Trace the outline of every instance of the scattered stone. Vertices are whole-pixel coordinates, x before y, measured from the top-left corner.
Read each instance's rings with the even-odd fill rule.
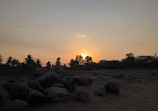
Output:
[[[105,91],[111,94],[119,94],[119,85],[117,83],[113,82],[109,81],[111,82],[108,82],[108,83],[104,85],[104,88],[107,90]]]
[[[69,99],[69,95],[67,90],[65,88],[55,87],[51,87],[45,90],[48,92],[48,97],[51,102],[56,102],[65,101]]]
[[[4,107],[2,111],[29,111],[29,106],[27,102],[20,100],[13,100],[15,101],[11,101],[7,103]]]

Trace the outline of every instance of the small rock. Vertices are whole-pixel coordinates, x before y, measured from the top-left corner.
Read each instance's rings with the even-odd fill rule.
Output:
[[[111,82],[108,82],[108,83],[104,85],[104,87],[108,93],[113,94],[119,94],[119,85],[117,83],[113,82],[109,81]]]
[[[53,102],[65,101],[69,99],[69,96],[68,92],[65,88],[55,87],[51,87],[45,90],[48,92],[48,96],[50,101]]]

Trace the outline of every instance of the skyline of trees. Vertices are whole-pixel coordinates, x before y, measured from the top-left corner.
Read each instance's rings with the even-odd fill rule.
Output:
[[[128,67],[145,67],[149,66],[156,67],[153,65],[158,65],[158,58],[156,53],[154,56],[143,55],[145,56],[134,56],[134,54],[132,53],[128,53],[127,55],[126,53],[126,58],[121,60],[122,61],[116,60],[100,60],[98,63],[94,62],[93,61],[92,57],[88,56],[86,56],[84,60],[81,55],[76,55],[75,59],[71,59],[69,63],[67,64],[72,68],[81,67],[82,65],[82,69],[84,67],[96,66],[94,67],[109,68]],[[28,54],[26,58],[25,56],[24,62],[21,62],[20,64],[19,60],[14,58],[10,56],[7,58],[6,63],[3,63],[3,58],[0,54],[0,65],[6,65],[12,67],[16,67],[21,65],[25,65],[31,67],[43,67],[52,68],[50,67],[55,66],[59,67],[61,66],[64,67],[68,67],[65,64],[61,65],[61,59],[59,56],[56,60],[55,65],[51,64],[51,62],[49,61],[44,65],[42,65],[42,61],[41,63],[40,59],[34,59],[31,54]],[[152,66],[151,64],[152,62]]]

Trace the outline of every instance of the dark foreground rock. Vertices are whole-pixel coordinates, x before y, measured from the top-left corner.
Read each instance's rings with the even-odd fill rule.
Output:
[[[59,82],[65,87],[63,88],[66,88],[69,92],[73,92],[75,89],[74,82],[73,84],[73,79],[69,77],[63,77],[65,78],[61,78]]]
[[[8,92],[10,95],[12,100],[17,99],[27,101],[29,96],[29,88],[25,86],[23,86],[17,83],[7,82],[8,83],[4,83],[3,86]]]
[[[80,88],[76,90],[74,96],[75,99],[82,102],[85,102],[89,100],[89,92],[86,90],[82,88]]]
[[[29,111],[29,106],[27,102],[20,100],[13,100],[15,101],[11,101],[7,103],[4,107],[2,111]]]
[[[59,81],[60,77],[57,73],[51,72],[49,72],[43,76],[39,78],[38,79],[39,82],[41,87],[46,88],[48,88],[52,86],[52,84],[57,83]]]
[[[69,95],[68,91],[64,88],[56,87],[51,87],[45,90],[48,92],[48,97],[51,102],[56,102],[65,101],[69,99]]]
[[[108,82],[108,83],[104,85],[104,87],[108,93],[113,94],[119,94],[119,85],[117,83],[113,82],[109,81],[111,82]]]
[[[30,90],[29,95],[28,102],[31,106],[35,106],[40,105],[44,103],[48,102],[48,100],[47,96],[46,96],[43,94],[35,90],[31,89]]]
[[[35,80],[29,80],[28,83],[28,87],[29,87],[42,93],[46,95],[47,95],[47,93],[43,87],[41,87],[39,81]]]
[[[0,111],[1,111],[4,105],[9,101],[10,97],[8,93],[7,94],[7,90],[6,92],[2,87],[0,90]]]

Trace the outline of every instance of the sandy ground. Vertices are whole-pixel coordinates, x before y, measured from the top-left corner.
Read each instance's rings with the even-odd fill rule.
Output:
[[[147,69],[131,70],[104,70],[84,71],[75,71],[69,72],[69,75],[74,76],[84,76],[89,77],[93,79],[93,83],[90,85],[84,87],[90,91],[90,100],[86,102],[79,102],[75,100],[70,100],[65,102],[49,103],[36,107],[31,107],[30,111],[158,111],[158,70]],[[104,86],[105,83],[110,80],[114,81],[120,84],[120,94],[118,95],[113,95],[107,94],[107,96],[106,97],[102,97],[94,96],[93,92],[97,87]],[[1,76],[0,81],[1,79],[1,83],[9,79],[16,79],[21,82],[25,84],[26,80],[27,81],[26,77],[22,76],[10,76],[12,77],[5,76]],[[118,80],[118,75],[123,75],[123,77],[119,79]]]

